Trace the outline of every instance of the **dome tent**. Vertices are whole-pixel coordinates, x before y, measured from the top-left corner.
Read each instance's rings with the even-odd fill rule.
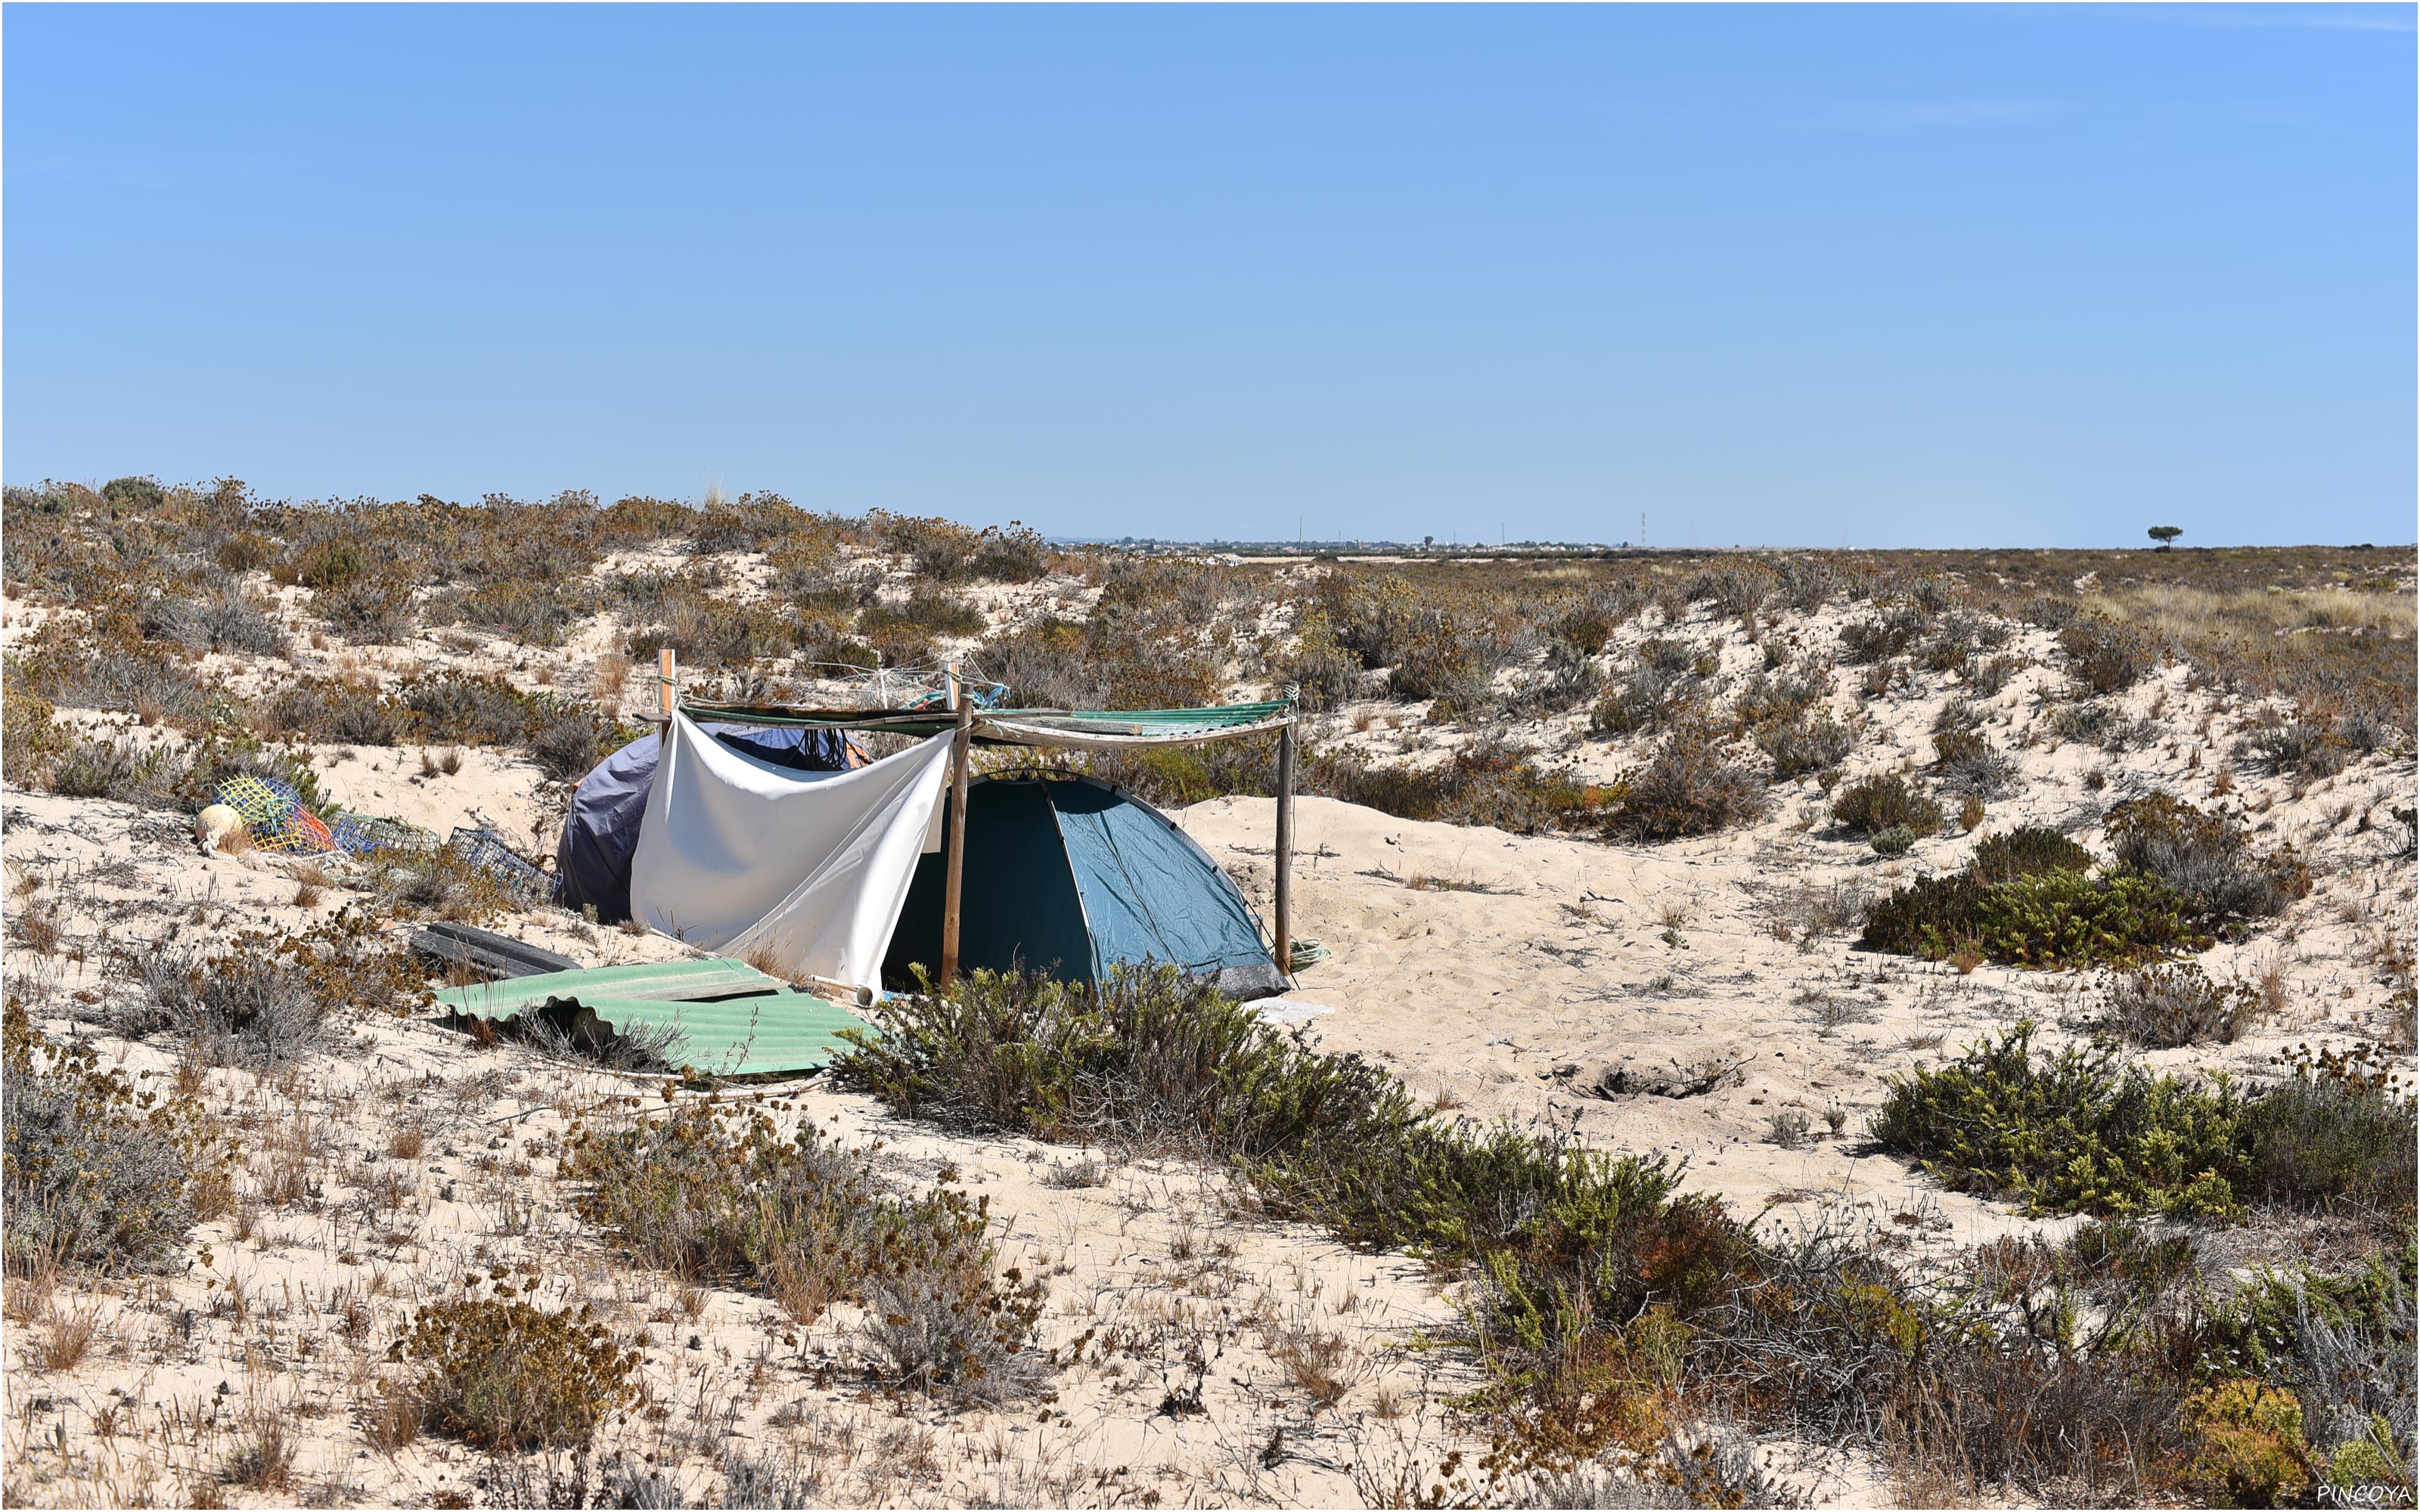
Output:
[[[961,969],[1034,970],[1064,981],[1097,982],[1117,965],[1158,962],[1213,980],[1221,992],[1242,1000],[1287,991],[1251,910],[1231,879],[1196,841],[1158,810],[1130,794],[1089,777],[1028,772],[980,778],[970,784],[958,961]],[[883,965],[886,982],[906,987],[911,963],[934,969],[940,959],[947,831],[942,849],[921,856]]]

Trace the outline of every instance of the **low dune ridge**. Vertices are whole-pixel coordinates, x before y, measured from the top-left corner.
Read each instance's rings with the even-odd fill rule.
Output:
[[[13,1504],[1909,1504],[2293,1499],[2408,1473],[2415,900],[2412,551],[1426,554],[1272,560],[1056,548],[1027,531],[809,514],[776,497],[323,506],[122,481],[8,490],[5,597],[9,1159],[5,1495]],[[318,814],[488,835],[543,861],[580,774],[644,728],[666,645],[689,694],[845,705],[897,700],[953,664],[1030,707],[1165,707],[1287,695],[1303,709],[1291,928],[1326,953],[1298,972],[1263,1064],[1288,1088],[1375,1067],[1409,1111],[1370,1116],[1417,1173],[1398,1194],[1352,1153],[1209,1112],[1218,1077],[1063,1124],[940,1084],[943,1062],[742,1084],[441,1019],[403,937],[430,919],[482,925],[596,966],[693,956],[677,939],[595,923],[458,863],[196,845],[194,816],[233,775],[291,782]],[[1264,739],[1083,762],[1181,824],[1265,916],[1274,900],[1274,744]],[[2059,1057],[2158,1107],[2151,1142],[2007,1079]],[[2404,1409],[2325,1375],[2331,1359],[2399,1348]],[[491,1330],[546,1371],[514,1376],[473,1346]],[[1502,1165],[1506,1211],[1481,1211],[1466,1172]],[[2341,1134],[2290,1143],[2276,1096]],[[2197,1364],[2142,1341],[2203,1327]],[[813,1222],[764,1197],[822,1193]],[[1989,1147],[1940,1132],[2002,1119]]]

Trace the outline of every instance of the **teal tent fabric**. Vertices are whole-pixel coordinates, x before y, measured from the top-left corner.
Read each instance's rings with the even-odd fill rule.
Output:
[[[1037,709],[985,709],[974,714],[969,735],[977,744],[1100,749],[1206,743],[1274,731],[1294,721],[1294,705],[1282,700],[1185,709],[1122,711],[1078,711]],[[682,707],[692,718],[763,725],[871,731],[922,738],[948,734],[954,729],[954,715],[929,709],[890,710],[826,710],[739,703],[684,701]]]
[[[981,779],[970,788],[959,958],[962,968],[1030,969],[1069,981],[1096,981],[1118,964],[1167,964],[1209,980],[1239,999],[1264,996],[1286,990],[1255,919],[1234,885],[1202,849],[1163,814],[1138,798],[1089,778],[1022,777]],[[921,859],[885,964],[886,985],[909,986],[911,963],[938,968],[947,847]]]

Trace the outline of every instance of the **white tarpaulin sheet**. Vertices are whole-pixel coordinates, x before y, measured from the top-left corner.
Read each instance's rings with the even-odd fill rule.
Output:
[[[632,913],[644,923],[709,950],[769,961],[788,971],[873,989],[946,783],[951,742],[936,738],[853,772],[803,772],[755,760],[714,740],[684,715],[674,716],[670,743],[653,779],[631,871]]]

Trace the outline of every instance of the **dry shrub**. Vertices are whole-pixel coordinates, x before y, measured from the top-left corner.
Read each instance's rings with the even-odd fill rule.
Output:
[[[203,1146],[197,1108],[190,1099],[160,1096],[119,1070],[104,1067],[91,1045],[54,1046],[36,1030],[22,1008],[11,1004],[5,1019],[5,1078],[0,1078],[0,1098],[5,1098],[5,1254],[11,1273],[53,1265],[142,1270],[169,1267],[194,1217],[191,1193]]]
[[[809,1124],[785,1140],[760,1111],[742,1116],[696,1104],[613,1133],[576,1132],[567,1170],[591,1185],[578,1201],[582,1215],[613,1227],[621,1245],[680,1276],[759,1285],[805,1322],[834,1301],[856,1300],[867,1309],[860,1342],[891,1378],[903,1384],[969,1401],[1004,1399],[1032,1388],[1041,1377],[1041,1359],[1030,1348],[1042,1293],[1014,1271],[996,1278],[985,1204],[941,1189],[905,1200],[883,1193],[865,1156],[839,1149]]]
[[[1763,784],[1749,771],[1730,763],[1722,752],[1719,740],[1711,730],[1697,726],[1675,731],[1644,767],[1628,777],[1609,825],[1617,833],[1635,840],[1661,840],[1714,832],[1756,821],[1765,810]]]
[[[1938,805],[1895,775],[1867,778],[1842,790],[1833,800],[1833,816],[1839,824],[1853,830],[1869,834],[1893,827],[1904,827],[1921,834],[1938,833],[1944,825],[1944,815]]]
[[[595,767],[604,752],[596,720],[583,715],[575,715],[551,721],[537,730],[530,738],[530,749],[542,773],[556,781],[577,782]]]
[[[2059,633],[2059,646],[2071,658],[2076,673],[2093,694],[2118,692],[2135,684],[2157,665],[2158,650],[2149,639],[2134,628],[2090,614],[2071,620]]]
[[[2272,917],[2311,891],[2310,869],[2288,848],[2263,855],[2256,852],[2240,823],[2225,813],[2202,810],[2169,795],[2156,793],[2118,804],[2104,818],[2105,834],[2119,863],[2157,878],[2185,896],[2199,915],[2210,919]]]
[[[2171,1048],[2202,1042],[2233,1043],[2265,1010],[2259,992],[2248,982],[2213,983],[2196,964],[2160,964],[2112,975],[2102,983],[2107,1004],[2104,1025],[2128,1039],[2152,1048]]]
[[[1872,618],[1853,619],[1842,625],[1839,634],[1840,660],[1851,665],[1881,664],[1907,651],[1924,632],[1931,618],[1920,605],[1901,603],[1880,609]]]
[[[2334,776],[2345,769],[2357,753],[2351,745],[2335,729],[2319,721],[2297,718],[2252,732],[2239,744],[2238,753],[2251,768],[2274,774],[2295,774],[2309,779]]]
[[[380,577],[351,579],[315,594],[312,606],[335,632],[353,641],[375,644],[397,644],[411,638],[417,627],[411,584]]]
[[[477,1448],[507,1452],[586,1446],[606,1416],[633,1398],[629,1378],[642,1357],[617,1344],[587,1307],[551,1313],[511,1296],[510,1283],[499,1283],[497,1295],[466,1298],[422,1308],[390,1351],[390,1359],[419,1366],[413,1388],[427,1425]]]
[[[520,907],[520,902],[495,874],[475,865],[450,844],[417,850],[385,846],[373,853],[364,879],[381,910],[401,917],[425,915],[458,922],[482,925]]]
[[[228,952],[206,959],[196,950],[165,949],[145,953],[137,960],[147,1000],[123,1016],[122,1027],[132,1036],[172,1029],[186,1053],[203,1065],[268,1070],[308,1058],[331,1043],[326,1022],[331,1008],[313,980],[271,936],[253,932],[240,938]]]
[[[432,619],[502,634],[521,645],[561,645],[572,622],[601,608],[589,585],[579,579],[556,579],[539,581],[509,580],[486,584],[473,590],[449,594],[432,607]]]
[[[1443,764],[1427,767],[1366,765],[1346,751],[1314,751],[1301,766],[1302,791],[1331,796],[1404,818],[1495,826],[1517,833],[1536,833],[1551,827],[1593,827],[1602,822],[1598,807],[1608,792],[1585,787],[1564,770],[1541,766],[1523,751],[1500,741],[1479,741],[1458,748]]]
[[[49,770],[51,789],[64,796],[106,798],[155,809],[182,808],[193,771],[192,756],[186,750],[163,744],[141,745],[123,737],[109,741],[78,740],[67,748]]]
[[[2003,795],[2015,781],[2016,772],[2013,761],[1993,748],[1983,734],[1972,730],[1950,729],[1938,732],[1933,738],[1935,751],[1934,769],[1943,791],[1989,800]]]
[[[398,745],[416,723],[416,714],[371,684],[305,677],[285,686],[271,695],[267,709],[267,727],[279,733],[299,735],[315,741],[385,748]]]
[[[240,589],[222,584],[209,584],[191,594],[172,590],[146,603],[138,617],[147,638],[174,641],[195,651],[240,652],[258,656],[280,656],[287,653],[287,635],[269,619],[259,603]]]
[[[414,718],[413,733],[420,741],[477,745],[518,744],[522,740],[535,714],[534,702],[499,674],[476,674],[449,670],[411,679],[398,689],[399,702]]]
[[[424,979],[405,948],[349,910],[294,935],[244,931],[213,956],[195,949],[156,949],[132,963],[146,996],[117,1015],[117,1028],[132,1037],[169,1031],[195,1064],[264,1070],[294,1063],[333,1046],[339,1034],[333,1016],[344,1012],[403,1013],[426,1001]]]
[[[1850,732],[1825,714],[1801,714],[1783,722],[1770,726],[1758,734],[1757,743],[1772,762],[1775,779],[1784,779],[1830,770],[1838,765],[1854,746]]]
[[[1684,671],[1650,664],[1636,667],[1623,676],[1615,689],[1600,699],[1591,712],[1590,728],[1594,733],[1620,735],[1662,732],[1677,724],[1699,721],[1703,715],[1703,689],[1700,680]]]

